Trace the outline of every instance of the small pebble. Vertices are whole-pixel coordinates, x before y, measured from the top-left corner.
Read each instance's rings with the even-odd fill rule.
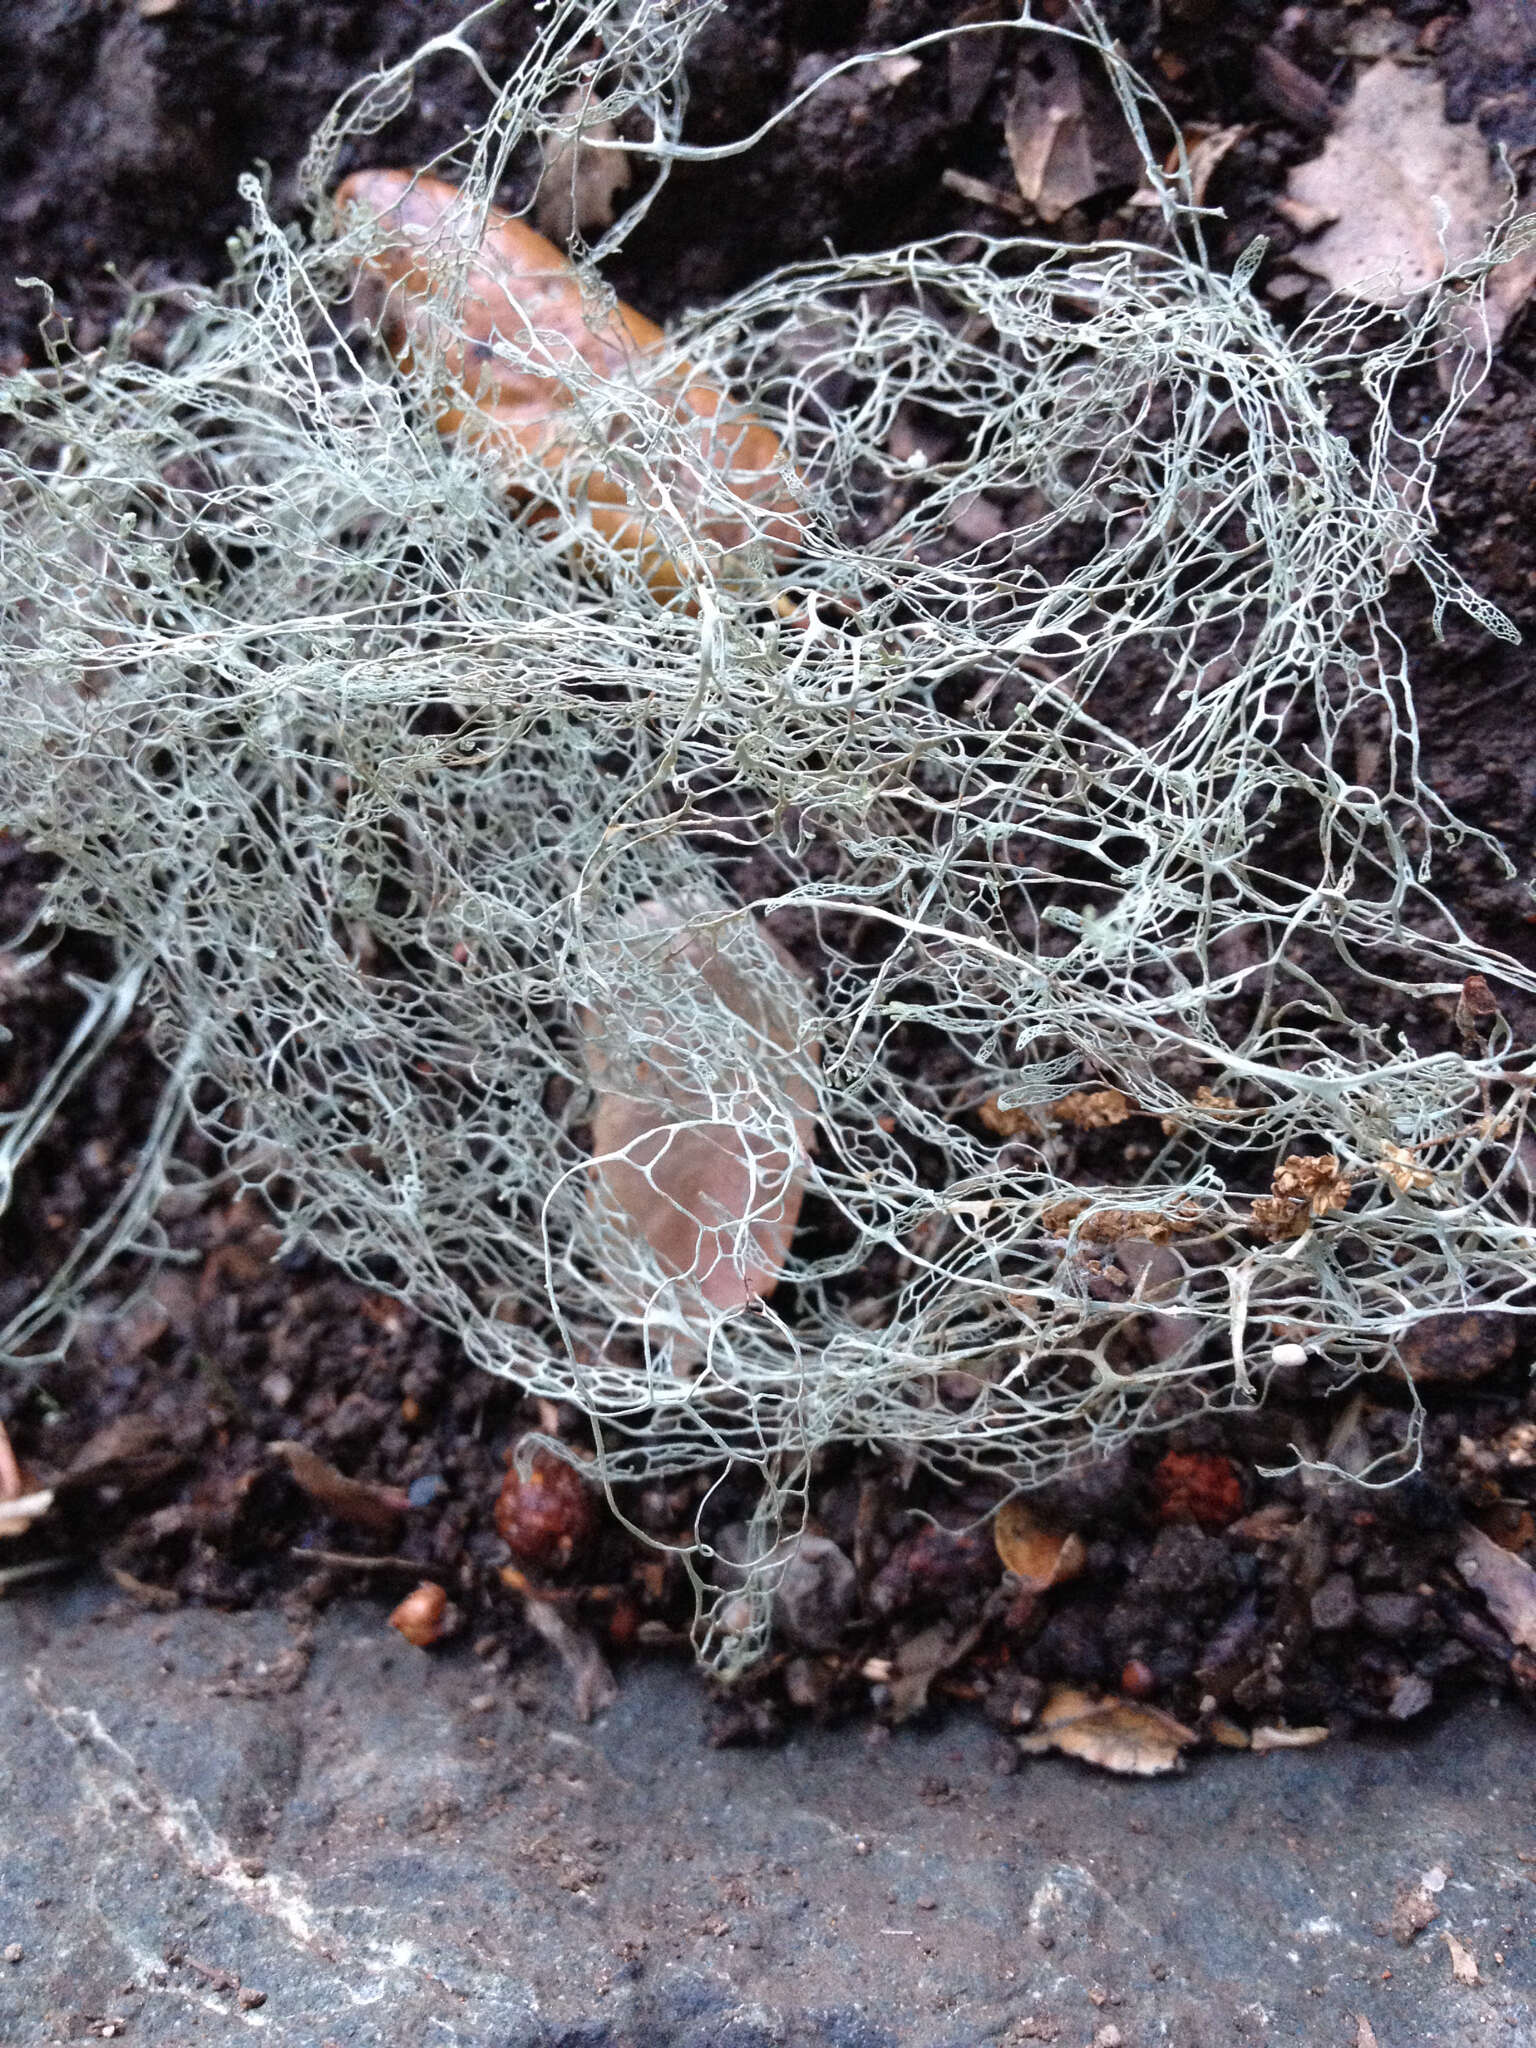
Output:
[[[921,1897],[914,1902],[918,1911],[933,1911],[937,1909],[937,1899],[930,1897]]]
[[[3,1959],[7,1965],[19,1965],[24,1959],[24,1949],[20,1943],[12,1942],[3,1949]]]
[[[482,1693],[471,1697],[468,1702],[468,1708],[470,1712],[478,1715],[491,1712],[497,1704],[497,1696],[493,1693]]]
[[[248,2011],[254,2010],[265,2004],[267,1995],[263,1991],[243,1986],[237,1994],[237,2003],[240,2009]]]
[[[443,1489],[444,1482],[440,1475],[425,1475],[413,1480],[407,1491],[407,1498],[411,1508],[418,1509],[428,1506],[435,1500]]]

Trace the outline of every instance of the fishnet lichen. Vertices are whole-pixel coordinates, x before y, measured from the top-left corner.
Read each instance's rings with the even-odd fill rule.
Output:
[[[1433,553],[1424,505],[1437,432],[1393,424],[1396,380],[1439,351],[1458,399],[1469,374],[1439,316],[1487,267],[1474,266],[1366,349],[1345,309],[1282,336],[1238,275],[1211,269],[1181,183],[1147,166],[1171,245],[930,244],[791,267],[679,326],[665,351],[600,380],[532,330],[504,337],[504,359],[572,388],[566,476],[436,433],[444,363],[391,364],[347,295],[381,229],[328,207],[340,149],[400,108],[426,55],[473,54],[473,22],[343,103],[310,153],[311,239],[276,226],[257,186],[228,287],[194,302],[163,368],[136,362],[128,336],[7,380],[1,587],[10,628],[0,798],[15,827],[57,859],[48,916],[111,938],[153,1008],[163,1050],[197,1080],[196,1115],[301,1239],[404,1296],[459,1335],[471,1360],[590,1416],[608,1483],[730,1463],[762,1473],[753,1570],[701,1575],[701,1645],[727,1669],[762,1645],[772,1575],[823,1445],[884,1444],[941,1471],[991,1471],[1020,1486],[1168,1416],[1170,1396],[1248,1402],[1298,1342],[1347,1379],[1438,1310],[1532,1300],[1525,1104],[1501,1025],[1447,1043],[1434,1006],[1476,972],[1529,991],[1529,973],[1472,942],[1433,891],[1433,855],[1458,829],[1420,777],[1404,653],[1382,616],[1388,576],[1410,564],[1496,634],[1510,631]],[[491,191],[577,84],[659,180],[679,138],[683,49],[706,8],[613,0],[555,8],[537,50],[463,147],[433,167],[464,186],[436,264],[446,333]],[[802,1224],[777,1291],[724,1311],[625,1232],[592,1153],[594,1028],[606,1083],[653,1105],[652,1127],[741,1130],[748,1195],[711,1233],[747,1271],[796,1178]],[[674,398],[681,366],[748,401],[790,449],[803,546],[793,561],[692,445]],[[620,475],[687,581],[667,604],[584,513],[582,477]],[[1348,378],[1375,402],[1364,460],[1329,425],[1329,385]],[[760,999],[731,1009],[677,962],[714,947]],[[1129,1108],[1106,1151],[1064,1099],[1113,1088]],[[1074,32],[1101,50],[1133,126],[1146,102],[1085,9]],[[1295,1194],[1296,1161],[1328,1158],[1342,1203]],[[956,537],[980,501],[1007,531],[977,546]]]

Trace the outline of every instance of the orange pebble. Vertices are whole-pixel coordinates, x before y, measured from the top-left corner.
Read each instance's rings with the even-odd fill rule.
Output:
[[[409,1642],[419,1648],[428,1648],[437,1642],[444,1632],[447,1598],[443,1587],[433,1582],[423,1582],[401,1601],[389,1617],[389,1625],[394,1628]]]

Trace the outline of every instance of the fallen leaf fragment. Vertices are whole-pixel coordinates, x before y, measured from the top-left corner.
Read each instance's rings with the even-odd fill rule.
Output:
[[[1159,1709],[1114,1695],[1098,1699],[1071,1686],[1053,1688],[1040,1712],[1038,1730],[1017,1739],[1022,1752],[1037,1756],[1053,1749],[1122,1775],[1157,1775],[1181,1768],[1181,1751],[1199,1740],[1196,1733]]]
[[[1379,2048],[1378,2039],[1372,2026],[1366,2017],[1360,2014],[1357,2018],[1357,2029],[1354,2048]]]
[[[662,899],[642,903],[621,919],[611,939],[597,941],[606,983],[603,1013],[584,1008],[579,1016],[586,1067],[598,1092],[593,1113],[590,1212],[602,1235],[601,1255],[615,1289],[643,1316],[657,1301],[656,1269],[677,1283],[681,1315],[703,1327],[701,1310],[730,1311],[772,1294],[787,1257],[805,1191],[805,1164],[814,1143],[815,1051],[806,1047],[800,971],[785,950],[753,921],[725,914],[713,927],[697,922],[698,905]],[[736,1121],[719,1120],[721,1103],[738,1107]]]
[[[1235,124],[1216,129],[1189,133],[1185,137],[1191,199],[1196,206],[1204,205],[1212,176],[1230,150],[1254,131],[1250,124]]]
[[[1320,156],[1293,169],[1287,189],[1291,201],[1337,216],[1314,241],[1292,252],[1291,260],[1350,296],[1386,307],[1400,306],[1439,279],[1447,266],[1478,255],[1508,206],[1508,190],[1493,176],[1483,135],[1475,124],[1446,122],[1443,87],[1432,71],[1383,59],[1363,71]],[[1536,279],[1536,251],[1527,249],[1490,276],[1486,302],[1487,344],[1493,346]],[[1449,214],[1442,231],[1440,205]]]
[[[1382,1148],[1380,1169],[1383,1176],[1404,1193],[1422,1191],[1433,1185],[1435,1176],[1432,1170],[1421,1165],[1416,1156],[1409,1148],[1387,1143]]]
[[[1292,1727],[1282,1724],[1257,1726],[1251,1733],[1250,1748],[1256,1754],[1315,1746],[1327,1740],[1329,1733],[1327,1726],[1312,1726]]]
[[[402,365],[437,361],[442,368],[435,423],[444,436],[460,436],[503,475],[512,497],[543,502],[553,479],[555,504],[617,552],[634,560],[657,600],[668,603],[697,578],[699,556],[732,577],[739,551],[760,540],[786,556],[800,545],[800,519],[778,436],[681,363],[653,372],[666,340],[662,328],[622,301],[600,305],[579,271],[547,237],[496,207],[479,215],[459,188],[426,174],[379,169],[352,173],[334,195],[341,217],[355,230],[370,221],[388,240],[363,260],[359,277],[385,294],[383,340]],[[632,489],[621,470],[588,470],[581,461],[573,389],[560,367],[580,360],[594,398],[643,384],[672,408],[690,453],[668,463],[663,493]],[[654,517],[664,498],[671,508],[692,509],[693,542],[682,559]],[[450,290],[441,262],[448,250],[471,240],[472,263],[460,286]],[[613,433],[627,431],[615,413]]]
[[[1456,1567],[1469,1586],[1482,1595],[1493,1617],[1517,1646],[1536,1651],[1536,1570],[1471,1525],[1465,1525],[1456,1557]]]
[[[1001,1504],[994,1521],[994,1543],[1004,1567],[1019,1579],[1022,1590],[1036,1594],[1079,1575],[1086,1564],[1086,1547],[1075,1533],[1052,1530],[1040,1523],[1021,1498],[1015,1497]]]
[[[1053,1236],[1065,1236],[1075,1223],[1079,1239],[1091,1243],[1119,1243],[1129,1239],[1145,1240],[1156,1245],[1166,1244],[1172,1237],[1190,1234],[1201,1228],[1206,1218],[1198,1203],[1188,1198],[1177,1201],[1166,1209],[1094,1208],[1089,1197],[1066,1197],[1041,1209],[1041,1226]]]
[[[618,133],[612,121],[583,122],[590,103],[589,89],[576,86],[543,136],[544,165],[535,201],[535,220],[539,231],[559,243],[567,243],[575,233],[609,226],[615,217],[615,198],[630,186],[632,173],[628,153],[617,147]]]
[[[963,1660],[982,1633],[980,1625],[960,1630],[952,1622],[939,1621],[899,1645],[884,1679],[890,1695],[886,1710],[890,1719],[898,1725],[925,1709],[932,1683]]]
[[[268,1443],[268,1449],[283,1459],[296,1483],[323,1511],[340,1521],[388,1533],[409,1510],[409,1498],[403,1490],[347,1477],[305,1445],[296,1441],[279,1440]]]
[[[1053,223],[1074,206],[1113,186],[1134,183],[1141,168],[1139,154],[1106,84],[1085,67],[1072,45],[1041,34],[1022,37],[1014,90],[1005,113],[1005,141],[1021,195],[1045,223]]]
[[[1482,1983],[1476,1957],[1450,1932],[1446,1931],[1443,1936],[1448,1948],[1454,1980],[1463,1986],[1474,1987]]]
[[[1227,1717],[1220,1715],[1213,1715],[1207,1724],[1207,1730],[1211,1738],[1218,1746],[1238,1750],[1247,1750],[1252,1746],[1249,1732]]]

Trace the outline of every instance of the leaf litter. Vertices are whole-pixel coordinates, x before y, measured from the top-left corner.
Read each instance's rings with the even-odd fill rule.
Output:
[[[1363,70],[1320,155],[1292,170],[1286,191],[1293,221],[1309,217],[1323,223],[1320,233],[1294,250],[1291,260],[1345,294],[1387,308],[1398,308],[1442,278],[1446,270],[1480,249],[1512,209],[1513,191],[1490,169],[1488,149],[1476,125],[1446,120],[1443,87],[1431,72],[1383,57]],[[1489,276],[1478,322],[1489,347],[1495,346],[1536,280],[1536,246],[1516,241],[1507,262]],[[1469,340],[1485,341],[1482,333],[1468,329]]]

